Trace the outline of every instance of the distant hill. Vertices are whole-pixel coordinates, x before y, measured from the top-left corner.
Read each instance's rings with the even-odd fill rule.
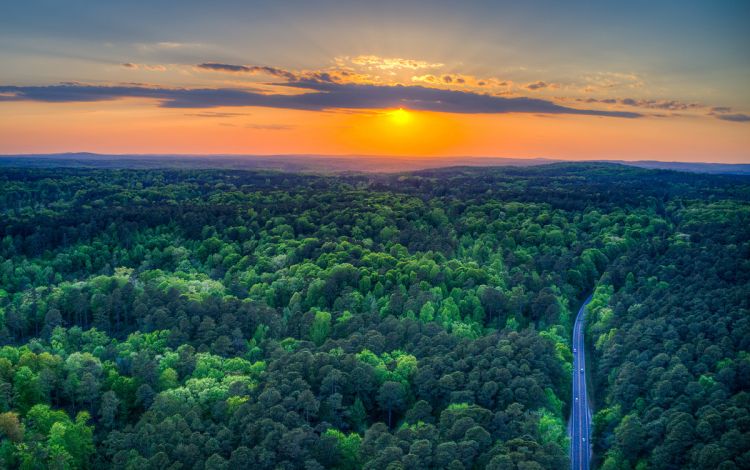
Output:
[[[705,163],[677,162],[645,161],[637,161],[633,162],[623,161],[609,161],[614,163],[618,163],[650,169],[662,169],[698,173],[721,174],[727,174],[750,175],[750,164]]]
[[[516,166],[523,167],[562,162],[566,160],[541,158],[513,158],[460,156],[450,157],[380,156],[354,155],[339,156],[319,155],[139,155],[125,154],[121,155],[86,153],[77,153],[8,155],[0,155],[0,167],[50,168],[55,167],[78,168],[125,168],[134,169],[179,168],[258,169],[323,173],[356,172],[404,172],[437,168],[461,166]],[[599,160],[611,163],[616,163],[650,169],[671,170],[696,173],[750,175],[750,164],[700,163],[678,162],[605,160]]]

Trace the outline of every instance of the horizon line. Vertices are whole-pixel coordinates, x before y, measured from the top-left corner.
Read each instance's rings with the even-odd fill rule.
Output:
[[[593,162],[616,163],[620,162],[639,163],[661,163],[684,164],[717,165],[743,165],[750,166],[750,162],[701,161],[645,159],[630,160],[619,158],[586,158],[575,159],[560,157],[538,156],[531,157],[475,155],[409,155],[345,154],[288,153],[270,154],[236,153],[208,153],[204,154],[178,153],[105,153],[82,151],[73,151],[69,152],[23,153],[0,153],[0,158],[20,158],[80,156],[138,158],[209,158],[213,157],[254,158],[328,158],[341,159],[356,158],[412,160],[442,160],[459,159],[543,161],[552,162]]]

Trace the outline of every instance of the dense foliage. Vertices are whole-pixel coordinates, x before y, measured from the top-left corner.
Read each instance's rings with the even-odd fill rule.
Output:
[[[674,229],[669,237],[651,240],[630,254],[615,261],[597,289],[589,323],[589,330],[597,361],[595,388],[603,400],[595,417],[599,455],[604,456],[603,469],[750,468],[750,206],[730,201],[693,200],[670,203],[669,211]]]
[[[552,165],[535,168],[429,170],[408,175],[320,176],[284,173],[204,170],[150,170],[4,169],[0,176],[0,345],[0,465],[11,468],[153,468],[168,469],[277,468],[564,468],[567,464],[565,421],[570,405],[570,312],[597,285],[589,329],[595,341],[597,393],[603,402],[597,418],[597,450],[609,466],[700,467],[705,462],[743,467],[748,449],[748,205],[747,179],[640,170],[609,165]]]

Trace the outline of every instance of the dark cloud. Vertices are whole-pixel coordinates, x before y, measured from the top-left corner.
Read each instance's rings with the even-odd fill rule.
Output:
[[[167,67],[165,65],[157,64],[141,64],[128,62],[121,64],[122,67],[134,70],[157,71],[162,72],[167,70]]]
[[[619,105],[657,110],[672,111],[668,114],[658,113],[650,115],[654,117],[673,117],[683,115],[678,111],[703,110],[709,110],[708,115],[724,121],[737,122],[750,122],[750,115],[741,113],[735,113],[731,107],[719,106],[709,108],[702,104],[698,103],[682,102],[674,100],[653,100],[626,98],[616,99],[613,98],[603,99],[590,98],[585,99],[579,98],[575,101],[591,104],[597,103],[608,104],[621,104]]]
[[[543,81],[539,81],[531,83],[525,85],[525,89],[526,88],[530,90],[536,90],[546,88],[550,85],[549,84]]]
[[[206,70],[226,72],[239,73],[243,72],[246,73],[251,73],[251,68],[247,66],[241,65],[226,64],[216,63],[203,63],[197,65],[197,67]]]
[[[733,108],[725,106],[719,106],[715,107],[712,107],[708,115],[716,118],[720,120],[732,122],[750,122],[750,115],[747,114],[734,112]]]
[[[261,73],[289,80],[297,80],[299,77],[293,72],[275,67],[265,66],[252,66],[228,64],[216,63],[202,63],[197,65],[197,67],[206,70],[222,72],[239,73],[249,73],[253,74],[257,73]]]
[[[721,120],[733,122],[750,122],[750,115],[745,114],[741,113],[736,113],[734,114],[716,114],[715,117]]]
[[[303,80],[284,84],[286,86],[313,90],[319,93],[308,93],[292,97],[308,105],[320,108],[345,108],[354,109],[403,107],[414,110],[473,114],[526,113],[564,114],[577,114],[632,118],[641,117],[639,113],[569,108],[546,100],[523,97],[503,97],[463,91],[439,89],[420,86],[353,84],[343,84]]]
[[[609,104],[619,104],[625,106],[672,111],[680,111],[705,108],[703,105],[696,103],[687,103],[674,100],[656,100],[644,99],[622,98],[618,99],[612,98],[601,99],[591,98],[586,99],[577,99],[578,102]]]
[[[687,103],[674,100],[637,100],[628,99],[620,101],[627,105],[650,109],[654,109],[674,111],[680,111],[704,108],[704,106],[698,103]]]
[[[612,104],[616,104],[617,100],[613,98],[603,99],[602,99],[589,98],[584,100],[582,99],[578,99],[578,101],[582,101],[588,103],[595,103]]]
[[[0,101],[83,102],[107,101],[123,98],[150,98],[158,101],[160,106],[171,108],[208,108],[226,106],[264,107],[306,110],[405,108],[415,110],[472,114],[529,113],[589,115],[628,118],[637,118],[642,114],[632,112],[579,109],[559,105],[547,100],[519,97],[503,97],[462,91],[448,90],[418,86],[346,84],[313,80],[301,80],[282,84],[305,91],[298,94],[267,94],[250,90],[225,88],[213,89],[160,88],[136,86],[104,86],[77,84],[42,86],[0,86]]]

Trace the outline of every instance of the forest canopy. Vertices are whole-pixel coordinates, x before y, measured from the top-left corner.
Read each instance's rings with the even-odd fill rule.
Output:
[[[593,292],[587,323],[595,413],[594,456],[606,469],[750,468],[750,179],[737,176],[713,176],[639,169],[610,164],[559,164],[528,168],[452,168],[391,175],[320,175],[261,171],[179,170],[2,169],[0,182],[0,468],[314,469],[485,468],[565,468],[568,464],[567,418],[570,408],[571,326],[580,302]]]

